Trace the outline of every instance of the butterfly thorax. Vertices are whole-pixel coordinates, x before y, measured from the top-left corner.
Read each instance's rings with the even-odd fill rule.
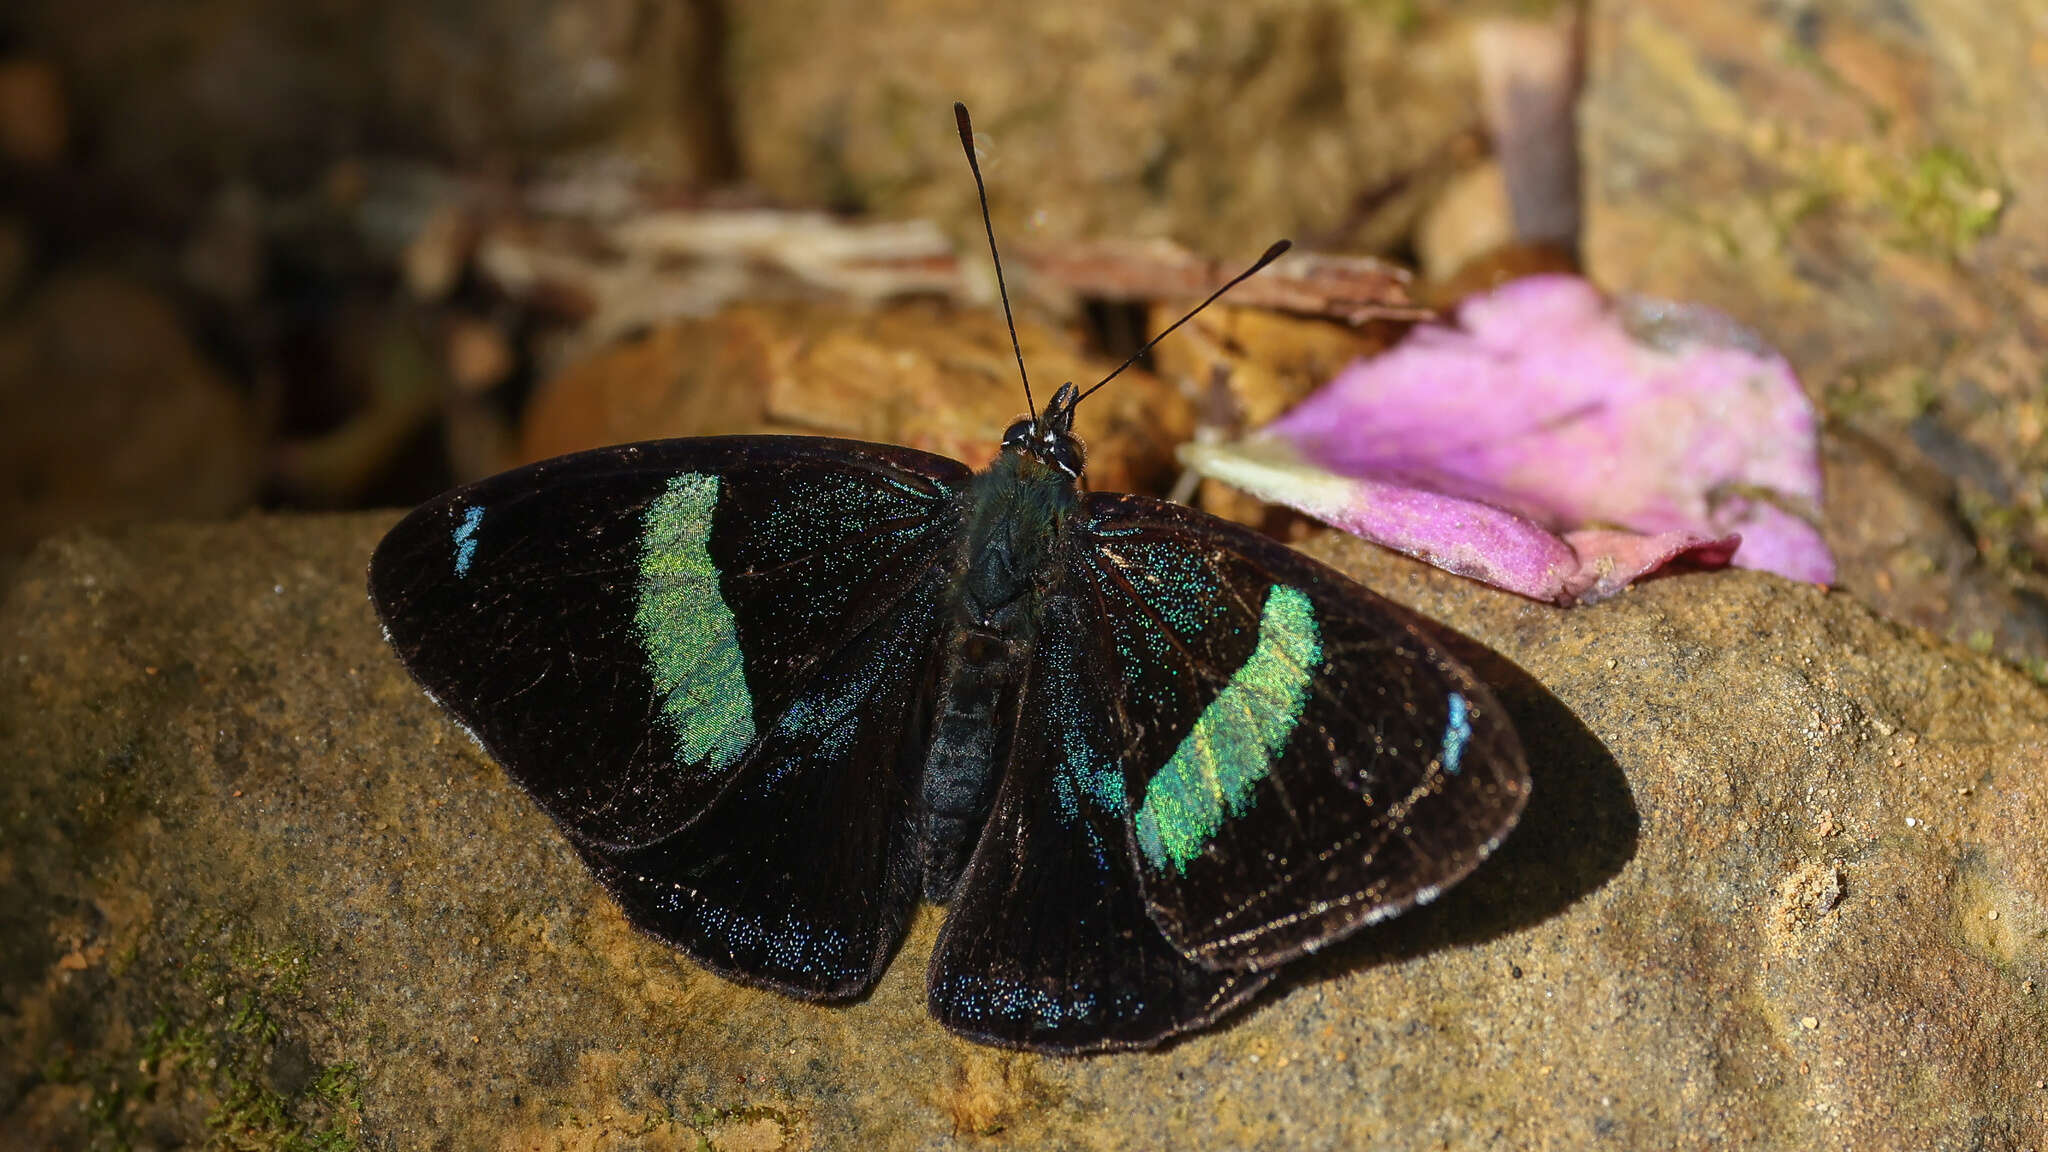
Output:
[[[927,898],[941,902],[951,895],[992,802],[998,767],[1011,741],[1010,722],[1046,600],[1056,590],[1066,526],[1081,497],[1082,447],[1071,431],[1074,389],[1067,384],[1043,414],[1012,427],[996,459],[975,477],[967,496],[966,530],[949,626],[954,635],[935,695],[932,735],[922,784],[922,835]]]
[[[1020,451],[1006,448],[987,470],[977,475],[970,490],[960,592],[962,620],[977,628],[1017,639],[1026,639],[1037,602],[1060,570],[1053,562],[1068,518],[1080,499],[1078,478],[1057,470]]]

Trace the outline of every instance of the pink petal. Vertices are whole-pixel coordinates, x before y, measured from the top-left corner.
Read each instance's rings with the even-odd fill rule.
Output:
[[[1554,599],[1561,595],[1578,568],[1578,559],[1566,542],[1522,516],[1492,505],[1415,487],[1333,473],[1299,457],[1286,442],[1262,435],[1231,445],[1188,444],[1180,450],[1182,461],[1197,471],[1270,502],[1284,504],[1340,528],[1457,573],[1537,598]]]
[[[1539,276],[1515,282],[1463,305],[1459,327],[1425,326],[1381,357],[1357,363],[1263,431],[1236,445],[1188,447],[1184,455],[1195,470],[1449,569],[1531,596],[1563,603],[1601,598],[1680,557],[1707,566],[1731,562],[1821,584],[1833,579],[1833,562],[1812,522],[1821,500],[1815,413],[1786,363],[1726,319],[1706,310],[1650,303],[1610,306],[1589,284],[1569,276]]]
[[[1637,579],[1682,560],[1697,568],[1727,567],[1743,540],[1738,534],[1713,540],[1690,532],[1668,532],[1644,535],[1623,530],[1591,529],[1566,533],[1564,538],[1581,563],[1558,602],[1595,602],[1616,594]]]

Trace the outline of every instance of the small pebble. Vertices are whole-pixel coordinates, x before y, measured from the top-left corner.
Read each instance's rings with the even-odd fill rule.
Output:
[[[1817,1018],[1813,1016],[1805,1016],[1800,1023],[1803,1028],[1809,1030],[1815,1030],[1819,1027],[1819,1022]]]

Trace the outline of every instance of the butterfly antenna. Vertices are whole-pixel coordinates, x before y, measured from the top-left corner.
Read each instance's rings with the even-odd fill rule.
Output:
[[[1271,245],[1253,265],[1217,289],[1193,309],[1148,341],[1117,368],[1077,398],[1075,403],[1085,399],[1133,364],[1164,338],[1203,310],[1232,288],[1269,265],[1291,248],[1291,240],[1282,239]]]
[[[984,226],[988,239],[1007,325],[1027,399],[1027,405],[1035,424],[1037,415],[1021,350],[1005,285],[990,216],[985,186],[976,155],[970,118],[965,104],[956,100],[954,107],[957,126],[962,144],[976,184]]]

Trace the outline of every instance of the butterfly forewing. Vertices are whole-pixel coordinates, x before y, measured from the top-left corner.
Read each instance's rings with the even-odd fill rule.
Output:
[[[1262,974],[1215,971],[1185,957],[1153,922],[1128,854],[1123,776],[1111,716],[1119,686],[1072,598],[1049,602],[1023,690],[1012,745],[993,810],[956,895],[929,967],[931,1012],[951,1029],[977,1041],[1046,1051],[1077,1052],[1150,1046],[1176,1033],[1210,1022],[1266,982]]]
[[[635,920],[721,975],[813,999],[837,999],[864,993],[887,963],[920,890],[914,784],[925,748],[916,735],[938,663],[930,630],[947,574],[936,566],[893,610],[812,671],[805,689],[737,768],[728,786],[686,828],[643,848],[584,851],[594,870]]]
[[[949,560],[957,550],[964,465],[909,449],[804,438],[732,437],[600,449],[515,471],[451,492],[416,510],[386,537],[371,562],[371,595],[393,645],[410,671],[554,817],[637,922],[726,973],[810,997],[848,995],[873,978],[909,903],[902,871],[916,864],[905,844],[924,713]]]
[[[1334,571],[1248,530],[1143,496],[1097,494],[1073,537],[1068,589],[1089,604],[1084,630],[1098,638],[1123,689],[1113,708],[1130,813],[1130,845],[1151,913],[1174,945],[1205,964],[1227,969],[1268,968],[1423,901],[1465,876],[1513,826],[1528,792],[1528,779],[1518,743],[1497,702],[1470,673],[1414,628],[1404,613]]]

